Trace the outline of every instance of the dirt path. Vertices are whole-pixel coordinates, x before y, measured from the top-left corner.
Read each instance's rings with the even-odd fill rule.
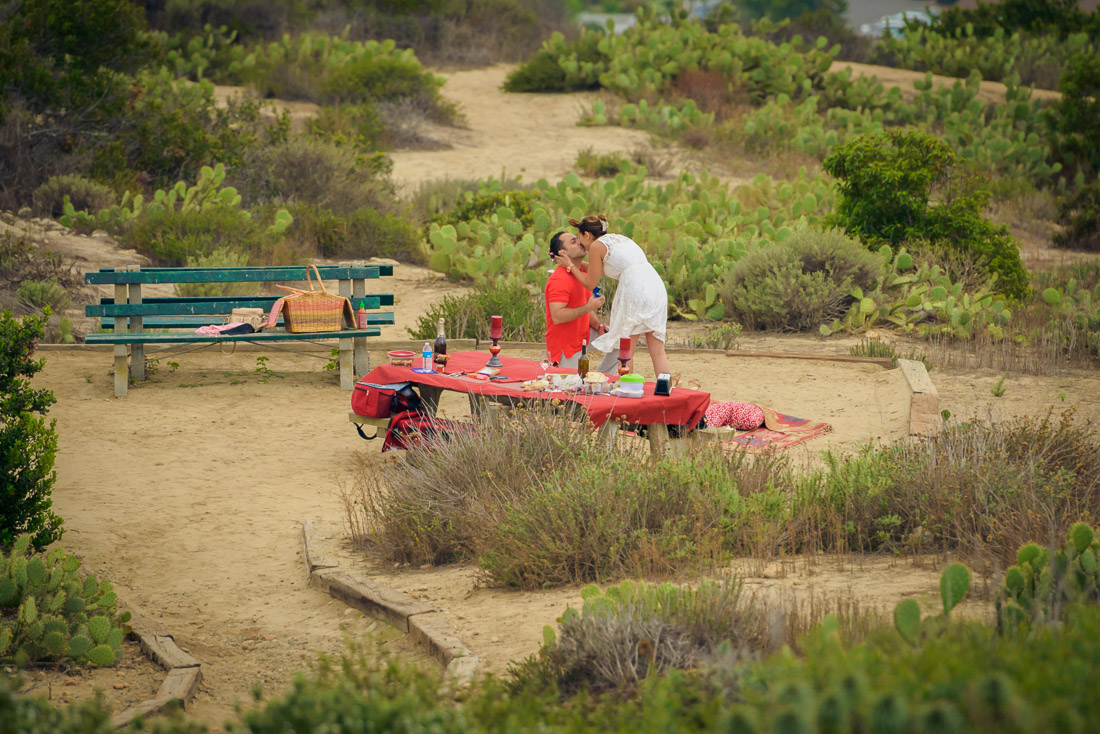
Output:
[[[906,99],[913,99],[917,94],[913,83],[926,79],[926,72],[922,72],[843,61],[834,61],[829,71],[838,72],[846,68],[851,69],[854,77],[876,77],[885,88],[899,87]],[[1004,102],[1007,87],[1001,82],[982,81],[978,97],[982,102]],[[1039,89],[1032,89],[1032,99],[1049,100],[1060,100],[1061,94],[1056,91]],[[964,79],[933,74],[933,85],[938,86],[952,86],[956,83],[965,83]]]

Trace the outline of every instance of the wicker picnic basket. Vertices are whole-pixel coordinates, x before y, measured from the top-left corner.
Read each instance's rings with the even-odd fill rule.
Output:
[[[354,323],[351,303],[347,298],[329,293],[325,288],[319,272],[314,264],[306,268],[306,277],[309,287],[308,291],[280,285],[276,287],[293,292],[283,299],[282,311],[286,332],[305,333],[340,331],[346,318]],[[311,268],[316,277],[319,290],[315,290],[310,275]]]

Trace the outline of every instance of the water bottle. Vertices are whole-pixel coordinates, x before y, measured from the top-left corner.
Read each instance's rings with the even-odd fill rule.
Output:
[[[432,346],[430,342],[425,342],[422,351],[422,360],[421,367],[422,371],[429,372],[433,371],[432,360]]]

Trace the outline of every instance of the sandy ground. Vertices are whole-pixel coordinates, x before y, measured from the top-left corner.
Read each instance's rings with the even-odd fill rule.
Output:
[[[113,582],[122,601],[167,632],[204,663],[205,682],[191,711],[201,720],[217,727],[259,682],[267,692],[279,692],[320,653],[338,654],[348,636],[373,638],[407,658],[433,665],[393,631],[308,588],[300,551],[299,522],[313,518],[337,543],[343,534],[343,509],[334,491],[359,450],[377,456],[378,445],[365,445],[345,421],[350,399],[321,359],[243,349],[225,355],[214,349],[160,361],[158,372],[123,399],[114,399],[109,351],[49,351],[37,384],[54,390],[59,445],[53,507],[67,522],[63,545]],[[522,173],[526,179],[558,176],[570,168],[579,148],[628,150],[643,140],[627,130],[573,126],[586,96],[504,95],[496,93],[505,68],[449,74],[445,93],[463,105],[470,128],[452,130],[451,150],[395,153],[395,176],[406,186],[422,180]],[[674,354],[674,368],[719,399],[747,400],[834,424],[835,431],[795,449],[808,457],[827,446],[850,450],[865,441],[898,438],[904,426],[904,399],[898,375],[871,366]],[[346,563],[438,603],[489,671],[504,671],[508,660],[535,652],[541,629],[579,599],[576,588],[526,594],[475,587],[473,568],[396,569],[344,552]],[[888,606],[903,596],[935,594],[935,566],[883,559],[820,559],[774,572],[761,563],[742,568],[752,588],[826,595],[857,589],[861,601]],[[1068,371],[1048,378],[1010,376],[1006,397],[994,400],[988,391],[999,375],[991,372],[935,370],[931,376],[955,416],[1043,412],[1049,406],[1076,405],[1082,416],[1100,420],[1100,384],[1096,372]],[[407,338],[406,330],[436,299],[462,290],[423,270],[401,265],[385,286],[397,294],[397,324],[384,330],[383,339]],[[47,241],[83,269],[141,263],[136,253],[117,250],[109,240],[63,236],[53,231]],[[744,349],[846,353],[853,340],[751,334],[741,339]],[[97,685],[117,691],[137,691],[150,682],[136,673],[122,690],[107,676]],[[268,356],[271,375],[257,374],[257,356]],[[460,397],[444,405],[453,415],[464,412]],[[670,343],[687,336],[674,325]]]

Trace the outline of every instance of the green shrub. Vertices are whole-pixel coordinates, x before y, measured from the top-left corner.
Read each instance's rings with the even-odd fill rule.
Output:
[[[613,177],[621,172],[633,170],[633,166],[626,158],[619,154],[598,154],[590,147],[578,152],[574,166],[584,175],[601,178]]]
[[[216,250],[221,249],[246,255],[260,252],[274,236],[255,220],[241,216],[239,209],[223,207],[212,207],[201,210],[167,210],[160,216],[139,218],[121,238],[125,244],[149,256],[160,264],[170,266],[184,266],[190,258],[207,256]]]
[[[942,244],[971,254],[983,262],[990,272],[998,276],[997,286],[1012,298],[1021,299],[1029,294],[1028,275],[1022,263],[1017,246],[1004,226],[996,226],[981,215],[992,198],[982,178],[968,173],[965,163],[941,140],[920,131],[889,131],[884,133],[859,136],[836,148],[823,162],[825,169],[837,179],[841,197],[830,221],[870,244],[885,242],[894,245],[909,240],[925,240],[934,245]]]
[[[181,283],[175,285],[176,296],[185,297],[219,297],[232,296],[243,297],[259,295],[261,283],[245,283]],[[224,248],[217,248],[207,255],[187,256],[186,267],[212,268],[244,267],[249,264],[249,256]]]
[[[27,316],[20,320],[5,310],[0,317],[0,547],[7,547],[21,534],[30,534],[35,548],[43,548],[61,537],[63,520],[51,512],[51,490],[57,475],[53,469],[57,443],[53,420],[47,421],[46,413],[55,400],[51,391],[31,388],[30,379],[43,368],[43,362],[31,359],[37,340],[41,339],[48,319],[38,316]]]
[[[407,97],[434,99],[443,81],[424,71],[414,56],[374,56],[364,55],[358,59],[339,66],[326,77],[319,87],[320,101],[330,104],[353,102],[390,100]]]
[[[718,292],[729,316],[751,329],[763,328],[788,331],[807,331],[844,314],[853,300],[851,293],[854,288],[871,288],[882,274],[882,261],[858,242],[835,230],[797,230],[784,242],[756,248],[732,265],[718,286]]]
[[[360,258],[374,257],[387,258],[418,264],[425,264],[426,260],[421,233],[408,219],[365,206],[351,214],[347,220],[348,236],[334,252],[322,251],[325,256]]]
[[[586,79],[567,75],[559,60],[564,56],[581,65],[608,62],[608,56],[598,47],[605,34],[601,31],[583,30],[579,39],[567,47],[560,33],[556,33],[526,62],[510,73],[503,86],[504,91],[516,93],[529,92],[568,92],[592,90],[601,87],[596,75]]]
[[[306,124],[308,132],[313,136],[342,146],[348,142],[361,151],[372,151],[381,146],[385,138],[386,130],[381,116],[375,106],[367,102],[324,105],[315,117],[309,119]],[[386,156],[377,155],[386,162],[386,170],[393,165]]]
[[[53,176],[35,190],[33,196],[34,208],[39,215],[54,218],[60,217],[63,212],[64,197],[68,196],[74,207],[79,211],[96,212],[108,208],[115,203],[115,195],[108,186],[74,174],[74,175]]]
[[[1072,57],[1066,65],[1058,86],[1061,96],[1051,111],[1051,122],[1061,136],[1058,142],[1062,159],[1066,162],[1068,170],[1077,170],[1079,175],[1092,180],[1100,173],[1100,132],[1094,122],[1100,115],[1100,59],[1093,49],[1091,53],[1080,53]],[[1100,12],[1093,14],[1098,19],[1096,30],[1100,31]]]
[[[368,159],[351,148],[323,140],[297,137],[281,143],[253,150],[243,165],[233,175],[233,183],[238,189],[246,208],[268,203],[308,204],[345,217],[364,207],[377,207],[392,200],[392,191]]]
[[[474,292],[459,296],[448,296],[431,306],[427,312],[418,319],[416,327],[408,329],[413,339],[430,339],[435,337],[437,320],[444,317],[448,329],[447,333],[454,338],[487,339],[491,315],[501,315],[503,322],[503,338],[508,341],[543,341],[546,327],[544,308],[541,299],[521,283],[507,282],[497,286],[481,285]]]
[[[479,565],[498,583],[528,589],[587,582],[604,582],[626,576],[676,573],[695,568],[708,561],[717,562],[724,556],[724,533],[729,530],[727,513],[737,501],[736,477],[731,474],[731,459],[708,453],[650,467],[640,465],[634,457],[591,457],[530,486],[506,503],[503,516],[480,549]]]
[[[1089,251],[1100,251],[1100,181],[1096,181],[1063,198],[1059,203],[1059,217],[1064,229],[1054,236],[1053,241],[1056,246]]]
[[[37,244],[22,238],[17,238],[10,232],[2,232],[0,236],[0,280],[12,283],[19,283],[27,280],[60,282],[68,287],[76,287],[81,281],[79,276],[73,274],[71,266],[66,266],[62,256],[50,250],[41,249]]]
[[[17,297],[20,302],[34,309],[41,310],[48,307],[55,313],[61,313],[71,305],[72,299],[68,291],[55,280],[41,281],[26,280],[19,284],[17,291]]]
[[[497,210],[503,207],[508,208],[524,228],[531,227],[534,222],[532,207],[539,199],[538,192],[527,190],[504,190],[479,193],[466,192],[453,209],[445,214],[434,216],[430,221],[441,226],[486,219],[497,213]]]
[[[28,555],[32,536],[23,533],[16,540],[9,555],[0,554],[0,662],[22,668],[34,663],[55,662],[89,663],[96,666],[110,666],[118,661],[124,633],[123,625],[130,620],[130,613],[115,615],[116,596],[108,580],[98,581],[94,575],[82,576],[78,573],[80,561],[56,546],[46,555]]]
[[[8,731],[23,734],[110,734],[116,730],[111,721],[111,712],[101,696],[63,707],[56,704],[44,696],[27,695],[18,691],[18,681],[0,675],[0,715]]]
[[[580,611],[570,608],[563,614],[557,635],[549,625],[544,630],[544,643],[539,652],[512,669],[516,678],[533,679],[568,696],[582,690],[598,693],[614,691],[622,695],[635,695],[647,676],[666,675],[671,669],[693,670],[713,658],[722,644],[731,645],[746,655],[767,652],[771,642],[766,615],[743,596],[741,584],[731,579],[719,583],[706,581],[695,588],[668,583],[656,584],[626,581],[602,591],[592,584],[580,592],[584,600]]]

